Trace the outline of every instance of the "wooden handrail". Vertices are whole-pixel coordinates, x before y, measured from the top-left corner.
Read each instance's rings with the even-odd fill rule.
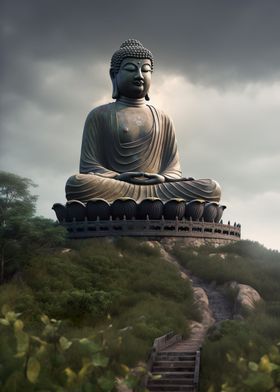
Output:
[[[174,331],[170,331],[170,332],[155,339],[151,350],[148,357],[147,364],[147,371],[150,372],[155,361],[156,356],[159,351],[163,350],[173,344],[177,342],[182,340],[182,335],[177,334],[176,335]],[[146,375],[143,382],[143,386],[146,387],[148,382],[148,375]]]
[[[194,377],[194,381],[195,391],[198,391],[199,378],[200,366],[200,350],[197,350],[196,353],[195,364]]]

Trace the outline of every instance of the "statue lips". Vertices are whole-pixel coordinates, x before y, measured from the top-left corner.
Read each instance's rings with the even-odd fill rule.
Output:
[[[133,85],[139,87],[144,87],[144,83],[145,85],[144,81],[140,80],[137,80],[133,82]]]

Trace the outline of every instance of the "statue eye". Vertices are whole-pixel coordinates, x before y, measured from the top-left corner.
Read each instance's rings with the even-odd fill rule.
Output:
[[[123,69],[130,72],[134,72],[137,68],[137,66],[131,63],[128,63],[124,65]]]
[[[150,72],[151,70],[151,66],[149,64],[145,64],[143,65],[141,70],[143,71],[141,72]]]

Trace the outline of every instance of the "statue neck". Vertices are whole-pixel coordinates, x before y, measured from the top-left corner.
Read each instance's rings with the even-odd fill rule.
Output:
[[[121,96],[122,97],[118,98],[116,102],[122,104],[126,106],[139,107],[141,107],[146,106],[145,99],[146,98],[132,98]]]

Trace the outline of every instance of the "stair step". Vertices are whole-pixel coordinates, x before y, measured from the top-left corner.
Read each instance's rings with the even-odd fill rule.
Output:
[[[193,378],[194,374],[193,372],[181,371],[172,371],[168,370],[168,371],[157,372],[153,372],[153,376],[161,375],[163,379],[180,379],[185,378],[183,379],[189,380]]]
[[[188,386],[187,384],[186,386],[180,385],[173,386],[169,385],[164,386],[162,385],[158,385],[160,386],[156,386],[148,387],[149,391],[154,392],[152,391],[156,391],[175,392],[191,392],[195,391],[194,387],[190,385]]]
[[[173,351],[175,350],[169,351],[163,351],[165,350],[161,351],[156,355],[163,355],[161,354],[167,355],[171,355],[169,356],[176,355],[181,355],[184,354],[186,356],[196,356],[196,350],[184,351],[183,351],[179,354],[178,353],[178,351]]]
[[[167,379],[169,378],[163,378],[161,379],[155,380],[151,380],[148,382],[148,386],[161,385],[190,385],[193,384],[189,382],[190,380],[183,378]]]
[[[180,361],[181,359],[182,358],[187,358],[189,361],[189,358],[195,358],[195,354],[190,354],[186,353],[183,351],[177,352],[179,351],[176,351],[172,353],[165,352],[167,353],[158,353],[156,357],[157,358],[179,358]]]
[[[172,364],[172,361],[170,364],[162,365],[158,365],[154,366],[153,364],[152,372],[160,373],[161,372],[182,371],[187,371],[187,367],[179,364],[177,365]]]
[[[187,366],[195,366],[195,358],[190,359],[185,357],[176,357],[172,358],[168,357],[162,357],[160,358],[156,358],[155,362],[153,364],[156,366],[160,364],[160,365],[165,364],[168,362],[176,362],[183,363]]]
[[[196,365],[194,360],[192,361],[180,360],[173,360],[167,359],[169,360],[164,360],[160,359],[162,360],[157,360],[152,364],[155,366],[163,366],[170,365],[177,366],[177,365],[181,366],[185,366],[187,367]]]

